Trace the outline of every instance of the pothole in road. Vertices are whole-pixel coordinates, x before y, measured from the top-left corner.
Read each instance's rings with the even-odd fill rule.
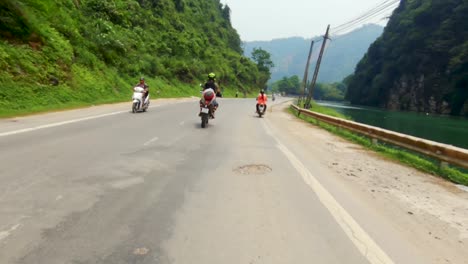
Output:
[[[134,255],[146,255],[149,251],[149,249],[142,247],[144,248],[136,248],[133,252]]]
[[[234,169],[234,172],[245,175],[263,175],[268,173],[272,171],[272,170],[269,166],[261,164],[251,164],[249,165],[245,165]]]

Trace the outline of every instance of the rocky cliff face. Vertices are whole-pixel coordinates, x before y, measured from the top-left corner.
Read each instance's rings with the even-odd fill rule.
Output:
[[[410,77],[405,75],[395,83],[394,88],[389,91],[388,100],[382,107],[392,110],[399,110],[443,114],[450,114],[452,110],[448,101],[437,97],[433,94],[428,94],[425,88],[425,78],[423,74],[417,77]]]
[[[468,20],[466,16],[468,12],[468,1],[446,0],[417,0],[413,1],[403,1],[393,14],[381,37],[374,42],[359,63],[349,84],[346,98],[355,104],[383,107],[396,110],[406,110],[441,114],[462,115],[468,116]]]

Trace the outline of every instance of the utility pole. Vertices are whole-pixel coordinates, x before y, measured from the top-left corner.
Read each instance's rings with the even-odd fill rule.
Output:
[[[313,78],[311,85],[309,89],[307,98],[304,105],[304,108],[309,109],[311,106],[311,100],[313,93],[314,88],[316,84],[317,79],[322,58],[325,48],[327,40],[329,39],[329,33],[330,25],[328,25],[324,38],[317,62]]]
[[[298,105],[300,106],[303,99],[305,100],[305,89],[307,85],[308,72],[309,70],[310,61],[313,49],[314,44],[314,40],[312,40],[311,43],[310,50],[308,56],[308,57],[304,74],[302,85],[302,93],[298,101]]]

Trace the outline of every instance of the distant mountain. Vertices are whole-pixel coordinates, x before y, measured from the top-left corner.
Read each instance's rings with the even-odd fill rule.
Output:
[[[366,52],[369,47],[383,32],[383,27],[373,24],[368,24],[347,34],[336,37],[328,44],[322,63],[318,80],[321,82],[333,82],[340,81],[348,75],[353,73],[356,65]],[[253,48],[259,47],[269,52],[272,56],[275,66],[272,70],[272,76],[270,81],[274,82],[281,79],[285,76],[289,76],[298,75],[301,79],[303,76],[306,62],[310,46],[311,39],[306,39],[299,37],[293,37],[284,39],[277,39],[270,41],[260,41],[244,42],[244,53],[247,57],[251,55]],[[310,73],[313,73],[321,43],[314,44],[314,54],[311,61]]]

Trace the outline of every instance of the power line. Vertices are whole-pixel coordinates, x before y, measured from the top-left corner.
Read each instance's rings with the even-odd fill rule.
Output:
[[[341,32],[348,31],[354,27],[358,25],[362,25],[365,22],[370,20],[375,17],[394,9],[398,4],[400,0],[387,0],[370,10],[366,12],[362,15],[345,23],[334,28],[333,29],[333,34],[336,35]]]
[[[341,28],[342,27],[346,26],[351,23],[355,22],[355,21],[360,19],[365,16],[373,13],[377,10],[393,1],[393,3],[400,1],[398,0],[385,0],[374,7],[366,11],[355,17],[349,21],[338,26],[333,28],[335,30],[337,30]]]
[[[366,15],[350,23],[345,26],[343,26],[339,29],[334,31],[336,32],[343,31],[352,27],[359,24],[363,24],[365,22],[370,20],[375,17],[388,12],[394,9],[399,5],[396,3],[390,3],[386,5],[381,7],[381,8],[372,13]]]
[[[343,25],[338,29],[334,29],[334,34],[338,34],[340,32],[346,31],[358,25],[361,25],[377,16],[381,15],[388,12],[392,10],[398,5],[397,2],[392,2],[380,7],[372,12],[354,20]]]
[[[334,30],[338,30],[344,27],[346,27],[360,20],[365,17],[373,14],[381,10],[389,5],[397,3],[400,0],[385,0],[369,10],[361,14],[347,22],[342,24],[338,26],[333,28]]]
[[[397,6],[395,5],[393,6],[389,6],[388,8],[380,10],[379,12],[372,14],[360,20],[355,23],[351,24],[346,27],[342,28],[339,30],[333,32],[334,35],[348,31],[350,31],[355,28],[369,21],[378,16],[382,16],[380,15],[385,14],[389,11],[392,10]]]

